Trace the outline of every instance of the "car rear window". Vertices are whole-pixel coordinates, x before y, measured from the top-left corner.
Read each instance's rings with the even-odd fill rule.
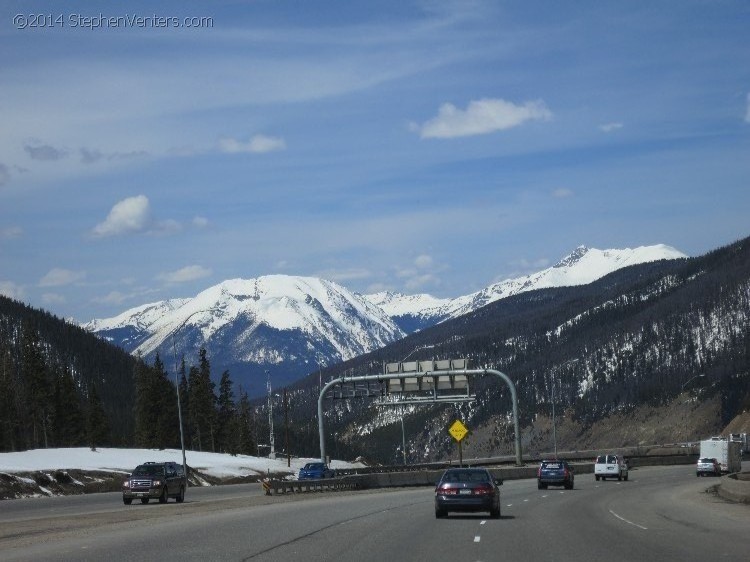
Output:
[[[606,456],[602,455],[601,455],[597,457],[596,462],[596,463],[601,464],[606,463]]]
[[[447,471],[443,478],[443,482],[488,482],[488,477],[487,472],[483,471]]]

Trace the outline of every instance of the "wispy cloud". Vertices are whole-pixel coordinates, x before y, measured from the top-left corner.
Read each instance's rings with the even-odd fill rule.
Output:
[[[0,240],[5,240],[18,238],[23,235],[23,228],[16,226],[11,226],[0,229]]]
[[[573,190],[566,188],[558,188],[552,191],[552,197],[560,199],[564,198],[573,197]]]
[[[176,284],[193,281],[207,277],[211,275],[212,271],[209,269],[199,265],[190,265],[175,271],[162,273],[157,276],[157,279],[169,284]]]
[[[745,122],[750,123],[750,93],[748,93],[747,98],[747,107],[745,117]]]
[[[93,230],[93,235],[97,237],[105,237],[142,231],[146,229],[150,222],[150,206],[148,198],[142,194],[137,196],[127,198],[115,204],[104,221],[95,226]]]
[[[1,163],[0,164],[0,186],[4,186],[6,184],[10,181],[10,173],[8,167]]]
[[[86,277],[86,273],[82,271],[74,271],[62,268],[52,268],[39,282],[39,287],[52,287],[69,285],[85,278]]]
[[[25,294],[25,291],[23,287],[11,281],[0,281],[0,294],[12,299],[18,300],[22,300]]]
[[[43,161],[56,161],[65,158],[67,155],[67,151],[63,149],[59,149],[47,144],[43,145],[38,145],[34,146],[25,144],[24,149],[32,160]]]
[[[609,123],[603,124],[599,126],[600,130],[605,133],[609,133],[621,129],[624,125],[620,122],[611,122]]]
[[[232,138],[225,138],[220,140],[219,144],[220,148],[223,152],[232,154],[239,153],[254,153],[259,154],[282,150],[286,149],[286,144],[283,138],[277,137],[273,137],[259,134],[252,137],[249,141],[245,142]]]
[[[492,99],[486,98],[470,102],[464,111],[449,103],[445,103],[439,108],[438,115],[421,125],[411,126],[420,133],[421,138],[450,138],[480,135],[513,128],[531,120],[548,120],[552,118],[552,113],[542,100],[527,101],[520,106],[502,99]]]

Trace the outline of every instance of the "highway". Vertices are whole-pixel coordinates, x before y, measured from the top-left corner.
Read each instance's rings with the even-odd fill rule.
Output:
[[[696,478],[693,465],[670,467],[646,467],[631,471],[629,482],[595,481],[592,474],[578,474],[574,491],[555,488],[537,491],[536,480],[506,481],[502,488],[502,519],[492,520],[485,514],[456,515],[438,521],[434,516],[432,488],[412,488],[265,497],[258,484],[191,489],[184,504],[173,503],[123,506],[119,493],[0,502],[0,560],[232,560],[277,561],[353,560],[366,562],[527,560],[564,562],[601,559],[608,562],[662,560],[697,561],[714,560],[749,561],[750,506],[728,503],[704,491],[719,479]]]

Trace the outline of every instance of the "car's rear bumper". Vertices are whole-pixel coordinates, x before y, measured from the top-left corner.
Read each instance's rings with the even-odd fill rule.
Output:
[[[489,511],[497,509],[499,505],[499,498],[496,496],[445,496],[437,495],[435,499],[435,504],[436,508],[445,511],[463,511],[467,512],[480,511]]]

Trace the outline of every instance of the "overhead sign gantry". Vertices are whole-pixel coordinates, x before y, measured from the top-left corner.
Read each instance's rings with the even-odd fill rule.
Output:
[[[334,389],[334,396],[337,387],[341,398],[359,396],[380,396],[382,405],[422,404],[472,401],[477,397],[469,393],[469,380],[473,377],[484,375],[493,375],[502,379],[510,389],[515,430],[515,453],[517,466],[522,465],[516,388],[510,378],[500,371],[489,369],[468,369],[467,359],[452,359],[440,360],[415,361],[385,364],[382,374],[351,376],[344,376],[327,382],[321,389],[318,402],[320,453],[321,461],[325,462],[326,457],[323,406],[324,395],[330,390]]]

